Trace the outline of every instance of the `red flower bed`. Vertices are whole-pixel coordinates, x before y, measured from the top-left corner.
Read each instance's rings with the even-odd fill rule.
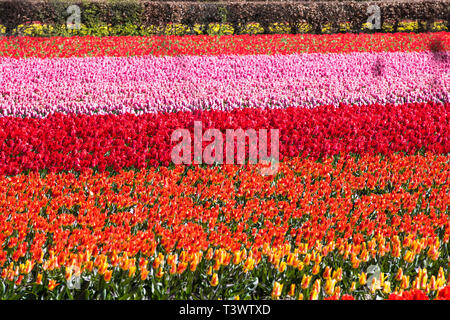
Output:
[[[427,294],[423,291],[419,289],[411,289],[400,294],[398,293],[391,293],[388,298],[388,300],[430,300]],[[450,300],[450,286],[446,286],[438,291],[437,297],[433,300]],[[326,300],[355,300],[354,296],[346,294],[348,295],[343,295],[340,297],[334,295],[323,299]]]
[[[98,37],[86,36],[41,38],[29,37],[0,38],[0,56],[5,56],[17,58],[30,57],[50,58],[57,57],[112,56],[173,55],[187,55],[274,54],[287,54],[307,52],[328,53],[340,53],[366,51],[376,52],[389,51],[427,51],[432,41],[439,40],[445,51],[450,47],[450,32],[445,32],[415,34],[411,33],[377,34],[341,34],[319,35],[306,34],[292,35],[258,35],[202,36],[161,36],[143,37],[139,36],[121,37]]]
[[[326,155],[355,153],[384,154],[401,151],[411,153],[421,150],[437,153],[448,153],[450,149],[450,142],[448,134],[450,130],[450,103],[441,104],[429,103],[415,103],[399,105],[339,106],[323,106],[312,109],[296,108],[263,110],[247,108],[230,111],[213,111],[146,114],[139,116],[129,114],[119,115],[67,115],[57,114],[41,119],[5,117],[0,119],[0,174],[16,174],[25,170],[47,169],[51,171],[57,171],[74,169],[79,170],[96,167],[101,171],[111,167],[115,170],[133,166],[139,168],[161,164],[168,166],[171,162],[171,151],[180,141],[171,142],[171,136],[174,130],[187,128],[193,134],[194,121],[201,121],[203,125],[203,134],[207,128],[220,129],[223,133],[227,129],[268,129],[279,129],[279,141],[280,159],[300,155],[315,158]],[[210,143],[204,141],[204,147]]]
[[[429,300],[429,297],[422,291],[418,289],[412,289],[414,290],[406,291],[400,295],[396,294],[392,294],[389,296],[389,300]]]

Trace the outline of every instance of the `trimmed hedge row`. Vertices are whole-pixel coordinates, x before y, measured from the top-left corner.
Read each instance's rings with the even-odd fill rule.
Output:
[[[349,23],[348,32],[360,32],[361,25],[365,23],[370,15],[367,11],[370,5],[375,4],[379,6],[381,11],[381,24],[385,21],[393,24],[396,31],[399,22],[405,20],[419,21],[419,31],[428,31],[433,21],[443,21],[448,25],[450,14],[447,0],[427,0],[420,2],[415,0],[403,1],[307,1],[303,2],[297,1],[260,2],[256,1],[210,2],[176,2],[144,0],[0,0],[0,24],[6,26],[8,35],[17,25],[38,21],[44,24],[57,25],[65,24],[67,19],[71,15],[66,11],[69,6],[75,4],[81,8],[81,22],[88,27],[98,26],[99,24],[118,25],[164,26],[170,23],[179,23],[185,25],[204,24],[224,22],[232,25],[239,34],[248,23],[257,22],[267,31],[269,24],[283,22],[289,23],[292,33],[300,33],[298,22],[304,22],[310,25],[314,33],[321,33],[323,25],[331,25],[332,29],[338,31],[341,23]]]

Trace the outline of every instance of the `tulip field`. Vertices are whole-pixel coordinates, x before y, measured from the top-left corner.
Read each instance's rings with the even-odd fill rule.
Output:
[[[423,33],[227,35],[72,37],[0,37],[0,299],[177,299],[390,300],[450,300],[450,32]],[[265,163],[223,164],[174,164],[170,157],[176,143],[170,138],[175,129],[194,131],[194,123],[199,121],[204,130],[279,129],[279,165],[275,174],[263,175],[259,172]]]

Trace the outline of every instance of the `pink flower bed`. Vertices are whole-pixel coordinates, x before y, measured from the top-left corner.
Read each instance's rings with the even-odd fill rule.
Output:
[[[450,83],[448,63],[437,63],[430,52],[398,52],[370,53],[362,52],[346,54],[304,54],[282,55],[154,57],[155,56],[120,58],[106,57],[84,58],[40,59],[36,58],[22,59],[0,58],[0,115],[40,117],[55,113],[107,114],[169,112],[203,109],[226,110],[245,107],[270,108],[301,107],[314,107],[319,105],[391,103],[396,104],[419,102],[449,102]]]

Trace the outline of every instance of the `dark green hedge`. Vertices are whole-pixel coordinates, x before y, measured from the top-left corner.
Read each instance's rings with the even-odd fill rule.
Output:
[[[194,1],[190,2],[174,1],[132,0],[0,0],[0,24],[7,27],[7,31],[11,31],[18,25],[34,21],[54,25],[64,24],[69,15],[66,11],[70,5],[75,4],[81,8],[81,22],[90,28],[101,23],[115,25],[128,24],[148,26],[153,25],[162,26],[168,23],[180,23],[192,26],[196,23],[203,24],[223,22],[231,23],[238,33],[244,25],[250,22],[258,22],[267,30],[268,25],[275,22],[288,22],[293,26],[292,32],[297,33],[296,22],[303,21],[312,26],[315,33],[320,33],[322,25],[331,24],[336,29],[340,23],[350,22],[351,27],[350,32],[359,32],[361,25],[368,19],[367,9],[370,4],[377,4],[381,9],[381,15],[382,21],[388,21],[396,26],[401,20],[412,20],[422,22],[420,31],[425,31],[433,21],[444,21],[448,24],[450,18],[448,0],[419,1],[415,0],[389,1],[262,1]]]

